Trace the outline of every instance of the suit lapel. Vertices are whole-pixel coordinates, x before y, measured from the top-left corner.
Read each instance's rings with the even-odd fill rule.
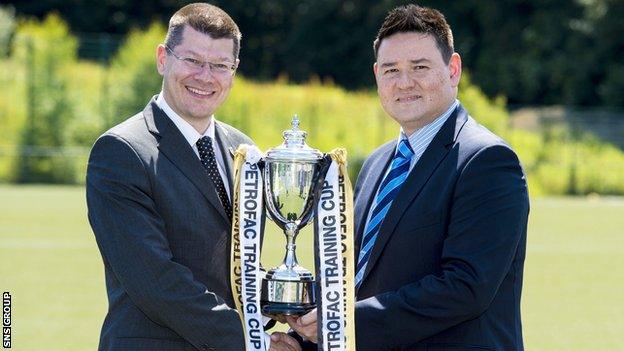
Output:
[[[457,135],[467,120],[467,115],[461,104],[448,119],[437,134],[410,173],[404,184],[400,193],[393,202],[382,224],[377,238],[369,259],[363,279],[365,279],[375,265],[404,213],[409,205],[415,200],[431,176],[448,153],[450,149],[456,139]]]
[[[152,133],[159,136],[158,145],[159,150],[193,183],[202,194],[224,219],[229,222],[230,220],[227,215],[207,174],[201,163],[184,137],[175,125],[157,105],[154,98],[143,112],[148,128]]]

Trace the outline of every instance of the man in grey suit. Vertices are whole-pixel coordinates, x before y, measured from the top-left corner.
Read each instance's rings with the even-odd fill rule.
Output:
[[[374,42],[375,57],[374,72],[383,109],[401,126],[400,136],[375,150],[364,163],[355,188],[355,228],[358,251],[355,281],[357,300],[355,314],[357,351],[375,350],[419,350],[454,351],[483,350],[504,351],[523,350],[520,304],[529,202],[525,178],[517,156],[505,142],[476,122],[456,98],[461,74],[461,58],[454,50],[451,30],[443,15],[434,9],[409,5],[396,8],[388,14]],[[292,328],[311,341],[316,341],[315,317],[312,313],[290,323]],[[315,349],[308,341],[306,348]]]
[[[233,151],[242,143],[252,144],[251,140],[233,127],[216,120],[213,114],[229,94],[237,66],[241,35],[235,22],[222,9],[206,4],[192,4],[182,8],[171,17],[165,43],[157,46],[157,70],[163,77],[162,91],[150,101],[144,110],[109,130],[96,141],[91,152],[87,174],[87,199],[90,221],[104,262],[109,309],[101,330],[99,350],[244,350],[244,339],[240,317],[234,307],[229,278],[229,269]],[[271,345],[272,350],[298,348],[287,344],[295,340],[283,338]]]

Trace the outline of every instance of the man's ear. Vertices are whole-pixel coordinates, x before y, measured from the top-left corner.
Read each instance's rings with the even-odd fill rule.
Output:
[[[449,61],[450,80],[453,87],[458,87],[461,76],[462,68],[462,64],[460,55],[457,53],[453,53]]]
[[[164,45],[163,44],[159,44],[156,49],[156,56],[157,70],[160,75],[164,74],[167,51]]]
[[[238,68],[240,63],[240,59],[238,57],[235,61],[235,71],[233,72],[236,72]]]

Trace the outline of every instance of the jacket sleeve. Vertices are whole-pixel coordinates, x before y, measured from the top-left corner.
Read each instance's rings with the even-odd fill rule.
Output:
[[[425,276],[420,280],[402,287],[398,290],[377,295],[356,303],[357,350],[379,350],[388,348],[408,346],[463,322],[477,317],[487,310],[512,264],[519,243],[525,234],[529,207],[526,183],[519,161],[511,149],[501,144],[482,149],[469,159],[460,174],[454,191],[441,259],[441,269],[438,274]]]
[[[159,215],[153,199],[150,179],[146,166],[128,142],[116,135],[106,134],[96,141],[91,153],[88,166],[86,183],[88,216],[103,258],[133,303],[154,322],[171,329],[199,349],[244,350],[242,325],[237,311],[228,307],[222,298],[194,279],[189,268],[174,261],[165,232],[166,225]]]

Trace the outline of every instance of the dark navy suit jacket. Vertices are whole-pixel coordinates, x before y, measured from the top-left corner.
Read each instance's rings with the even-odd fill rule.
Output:
[[[189,144],[174,124],[152,100],[143,111],[107,132],[97,140],[91,152],[87,174],[87,199],[90,221],[104,262],[109,309],[102,327],[99,350],[244,350],[240,315],[234,310],[229,279],[230,231],[231,223],[206,172]],[[232,157],[229,150],[236,149],[241,142],[251,144],[251,140],[230,126],[217,122],[216,127],[216,140],[222,151],[230,186],[232,185]]]
[[[517,156],[505,142],[474,121],[460,105],[448,119],[410,173],[384,220],[372,252],[362,284],[357,292],[356,315],[357,351],[377,350],[487,350],[506,351],[523,350],[520,311],[520,304],[529,202],[525,177]],[[395,140],[378,148],[364,163],[355,188],[355,213],[356,247],[361,239],[369,209],[385,171],[395,152]]]

